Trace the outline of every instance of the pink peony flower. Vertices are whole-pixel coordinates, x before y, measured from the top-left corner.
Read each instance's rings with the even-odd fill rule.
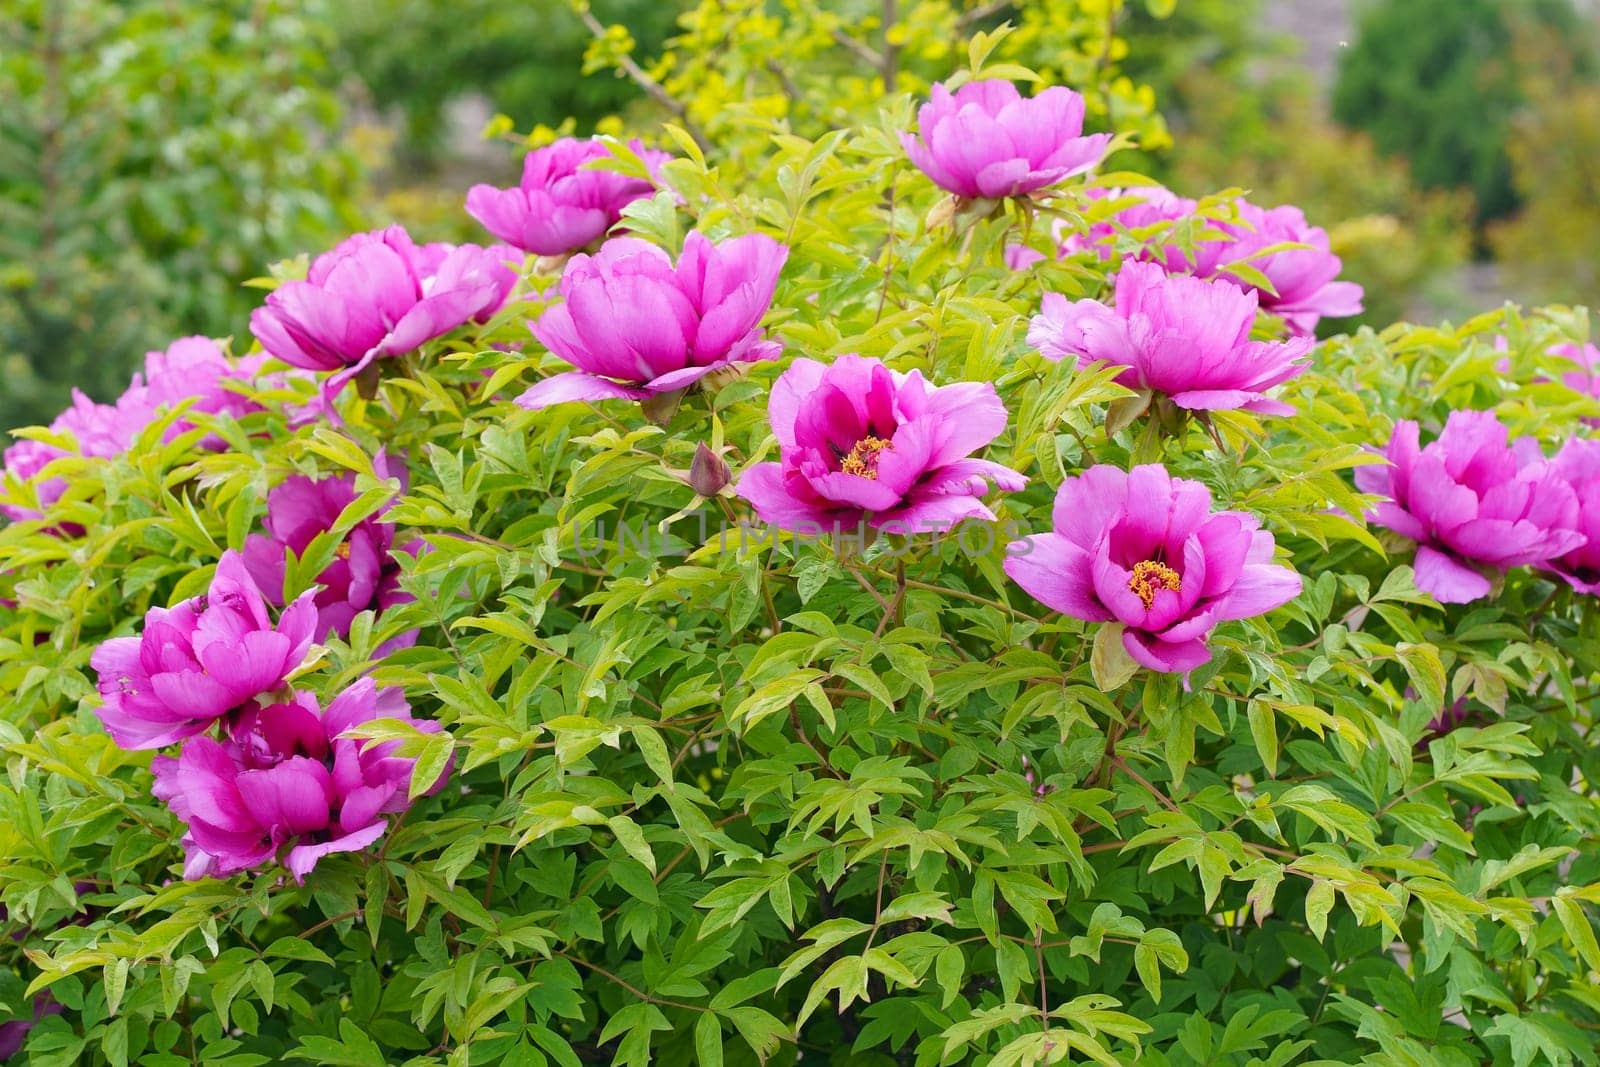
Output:
[[[1356,283],[1336,280],[1343,262],[1330,251],[1327,231],[1309,224],[1299,208],[1287,205],[1266,210],[1241,198],[1237,202],[1238,222],[1209,222],[1221,235],[1197,242],[1192,257],[1174,243],[1147,244],[1131,253],[1130,259],[1162,265],[1169,273],[1188,274],[1207,279],[1222,278],[1256,292],[1260,308],[1284,318],[1293,335],[1312,337],[1320,318],[1359,314],[1362,309],[1363,288]],[[1103,262],[1111,260],[1119,234],[1183,220],[1195,214],[1199,204],[1159,186],[1124,189],[1092,189],[1085,192],[1092,200],[1133,198],[1109,219],[1092,223],[1085,233],[1069,233],[1057,222],[1061,257],[1088,252]],[[1230,266],[1244,262],[1266,276],[1274,291],[1260,288],[1227,271]],[[1008,248],[1008,263],[1018,270],[1044,258],[1024,248],[1013,254]],[[1308,246],[1261,254],[1269,246],[1292,243]]]
[[[1026,100],[1009,80],[987,80],[965,83],[952,94],[942,83],[932,86],[931,99],[918,110],[918,136],[902,132],[901,141],[912,162],[940,187],[961,197],[995,199],[1028,194],[1094,168],[1105,155],[1111,134],[1082,135],[1085,109],[1082,96],[1067,88],[1053,86]]]
[[[1261,308],[1283,318],[1294,335],[1311,337],[1321,317],[1344,317],[1361,313],[1363,290],[1358,283],[1336,280],[1343,266],[1339,257],[1330,251],[1327,231],[1309,224],[1300,208],[1288,205],[1265,209],[1242,199],[1238,202],[1240,222],[1218,224],[1230,236],[1221,240],[1200,242],[1192,272],[1202,277],[1237,277],[1223,273],[1232,264],[1246,263],[1266,276],[1276,293],[1238,281],[1257,292]],[[1287,243],[1303,244],[1309,247],[1283,249],[1260,256],[1267,247]]]
[[[1277,342],[1248,340],[1257,307],[1256,295],[1226,281],[1169,275],[1155,264],[1125,263],[1117,275],[1113,308],[1093,300],[1069,301],[1059,293],[1045,293],[1040,314],[1033,319],[1026,340],[1048,358],[1075,357],[1083,368],[1099,361],[1129,368],[1115,380],[1128,388],[1166,394],[1177,407],[1196,410],[1240,409],[1263,414],[1293,414],[1293,407],[1265,396],[1266,391],[1302,372],[1313,340],[1306,337]]]
[[[313,696],[296,692],[289,702],[247,709],[233,724],[224,741],[202,736],[186,741],[177,757],[156,757],[154,792],[187,824],[185,877],[227,876],[265,863],[290,844],[284,863],[300,883],[324,855],[361,850],[380,838],[389,824],[384,816],[402,813],[409,807],[408,786],[415,760],[394,755],[398,741],[373,741],[341,736],[352,728],[381,717],[402,720],[424,734],[438,732],[439,724],[412,718],[401,690],[377,690],[371,678],[361,678],[321,710]],[[431,789],[441,789],[450,772],[447,767]]]
[[[8,1060],[21,1050],[29,1032],[46,1017],[61,1014],[64,1007],[46,992],[33,998],[31,1008],[31,1018],[22,1018],[0,1023],[0,1062]]]
[[[1397,423],[1385,454],[1389,464],[1356,468],[1356,484],[1364,492],[1385,496],[1368,518],[1417,543],[1415,583],[1442,603],[1465,603],[1488,595],[1491,585],[1483,570],[1502,572],[1512,566],[1545,563],[1582,547],[1587,539],[1581,531],[1578,497],[1559,470],[1542,456],[1531,438],[1508,445],[1508,431],[1491,412],[1452,411],[1438,440],[1420,448],[1418,424],[1407,419]]]
[[[354,475],[334,476],[315,480],[296,474],[269,491],[264,534],[249,535],[243,550],[244,564],[269,604],[283,605],[288,550],[302,555],[315,537],[332,529],[345,507],[357,499]],[[313,601],[317,609],[316,641],[323,641],[331,631],[347,638],[353,617],[368,609],[379,612],[414,599],[399,588],[400,565],[394,555],[395,526],[381,520],[381,512],[360,521],[346,534],[334,560],[318,576]],[[390,643],[388,648],[408,647],[416,642],[415,630]],[[416,538],[398,549],[414,557],[423,547],[423,542]],[[380,453],[374,464],[379,477],[389,477],[387,458]]]
[[[212,415],[224,414],[236,420],[263,408],[245,396],[226,387],[228,381],[251,381],[259,374],[265,362],[265,355],[257,354],[231,362],[214,340],[203,336],[191,336],[174,341],[165,351],[153,351],[147,354],[143,379],[144,400],[155,413],[192,398],[197,398],[189,412]],[[163,441],[170,441],[194,426],[191,420],[182,419],[170,426],[163,435]],[[217,450],[225,446],[222,438],[212,433],[200,443],[203,448]],[[139,387],[140,379],[136,377],[133,389]]]
[[[334,391],[378,358],[406,353],[471,321],[484,322],[504,305],[518,277],[508,263],[521,261],[520,253],[504,246],[432,245],[417,247],[401,226],[353,235],[313,261],[305,280],[286,282],[268,296],[265,305],[252,312],[250,328],[267,353],[291,365],[315,371],[337,372],[329,388]]]
[[[240,554],[231,550],[222,556],[207,594],[187,600],[173,608],[150,608],[141,636],[110,639],[101,643],[90,657],[105,704],[97,712],[117,745],[130,750],[157,748],[203,731],[214,721],[283,686],[290,674],[302,664],[312,643],[317,614],[309,591],[287,607],[275,628],[264,601]]]
[[[919,373],[897,374],[876,360],[845,354],[829,366],[803,357],[795,361],[774,384],[769,403],[770,420],[780,446],[780,461],[757,464],[744,472],[735,491],[749,502],[763,521],[785,529],[818,531],[866,524],[876,529],[905,533],[941,531],[969,518],[994,520],[994,514],[980,502],[991,481],[1006,491],[1025,487],[1026,478],[1001,464],[969,457],[1004,431],[1008,416],[992,385],[966,382],[936,388],[928,385]]]
[[[527,154],[519,187],[504,190],[482,183],[471,188],[466,199],[466,211],[499,240],[536,255],[554,256],[578,251],[606,234],[622,217],[622,209],[633,201],[653,195],[653,183],[611,170],[592,168],[588,164],[611,157],[611,150],[601,141],[564,138]],[[629,145],[654,175],[670,154],[646,149],[636,140]]]
[[[1582,344],[1566,343],[1551,347],[1547,353],[1572,361],[1576,366],[1561,376],[1561,381],[1567,388],[1590,397],[1600,398],[1600,349],[1591,343]],[[1581,421],[1590,426],[1600,425],[1600,418],[1586,417]]]
[[[98,404],[76,389],[72,391],[73,404],[50,424],[49,429],[72,439],[78,445],[75,451],[49,443],[28,439],[19,440],[4,451],[3,461],[6,474],[20,482],[32,482],[50,462],[71,455],[102,458],[118,456],[125,452],[154,415],[146,400],[146,393],[136,380],[135,384],[114,404]],[[21,503],[0,504],[0,512],[17,521],[36,520],[61,497],[67,487],[66,478],[54,477],[42,481],[33,488],[39,507]]]
[[[765,235],[749,234],[714,244],[698,232],[689,233],[676,267],[666,252],[640,239],[612,238],[593,256],[578,254],[567,263],[559,287],[564,302],[546,310],[532,327],[536,338],[553,353],[580,368],[542,380],[522,394],[515,402],[532,410],[570,401],[646,397],[685,388],[712,372],[735,364],[776,358],[782,346],[764,339],[758,324],[771,304],[777,279],[789,250]]]
[[[1210,660],[1206,640],[1220,622],[1258,616],[1295,598],[1303,586],[1296,571],[1273,563],[1274,539],[1250,513],[1212,510],[1211,492],[1200,482],[1171,478],[1162,465],[1141,465],[1126,473],[1115,467],[1098,464],[1061,485],[1053,508],[1054,531],[1023,538],[1009,549],[1004,567],[1013,580],[1043,604],[1070,617],[1093,622],[1120,622],[1125,628],[1121,639],[1129,655],[1143,666],[1161,672],[1188,672]]]
[[[1112,259],[1114,243],[1120,232],[1137,231],[1164,223],[1175,223],[1194,214],[1198,206],[1195,200],[1178,196],[1164,187],[1158,185],[1123,189],[1096,189],[1087,191],[1090,199],[1131,200],[1108,219],[1090,223],[1087,232],[1065,234],[1060,251],[1064,255],[1089,252],[1104,262]],[[1142,249],[1133,257],[1141,261],[1161,262],[1176,272],[1183,272],[1183,264],[1174,260],[1175,249],[1155,246]]]
[[[1600,439],[1574,438],[1567,441],[1551,462],[1554,472],[1567,481],[1574,493],[1578,507],[1576,527],[1585,539],[1584,543],[1549,561],[1546,565],[1575,589],[1591,595],[1600,595]]]

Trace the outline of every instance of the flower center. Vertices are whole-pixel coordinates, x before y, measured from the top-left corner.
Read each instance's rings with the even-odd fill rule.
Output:
[[[841,472],[873,480],[877,478],[877,468],[881,452],[886,449],[892,449],[892,441],[868,435],[856,443],[841,463]]]
[[[1177,592],[1181,590],[1181,577],[1177,572],[1162,563],[1151,560],[1144,560],[1135,564],[1128,585],[1129,589],[1139,597],[1147,609],[1151,607],[1159,588]]]

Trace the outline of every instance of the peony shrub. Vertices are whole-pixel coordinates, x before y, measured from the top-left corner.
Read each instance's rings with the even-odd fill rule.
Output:
[[[254,325],[157,390],[155,374],[192,357],[170,351],[114,405],[81,404],[6,452],[0,535],[0,857],[0,1052],[33,1064],[1130,1063],[1595,1064],[1599,821],[1591,438],[1600,401],[1568,377],[1587,330],[1581,309],[1501,309],[1460,325],[1313,340],[1259,259],[1310,252],[1316,289],[1330,285],[1317,244],[1264,237],[1232,195],[1118,224],[1127,136],[1093,142],[1071,88],[996,90],[1028,73],[995,52],[1005,33],[973,37],[966,66],[932,91],[912,81],[812,138],[724,115],[741,133],[704,146],[676,123],[657,131],[664,160],[617,140],[566,145],[529,164],[521,191],[472,192],[473,214],[517,246],[439,248],[396,229],[350,239],[298,277],[284,265]]]

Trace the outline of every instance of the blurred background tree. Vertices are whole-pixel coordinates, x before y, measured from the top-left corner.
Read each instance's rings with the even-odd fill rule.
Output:
[[[397,148],[403,162],[432,169],[449,163],[451,105],[470,95],[481,96],[526,129],[538,125],[557,126],[570,118],[577,133],[591,133],[599,120],[627,108],[641,93],[635,84],[609,71],[598,77],[584,77],[583,56],[591,34],[565,0],[526,0],[517,4],[493,0],[345,0],[333,9],[335,33],[373,104],[386,116],[397,119],[403,133]],[[660,51],[688,0],[593,0],[592,11],[598,19],[625,23],[647,55]]]
[[[1540,299],[1592,303],[1600,300],[1600,87],[1582,51],[1556,45],[1553,28],[1533,26],[1519,32],[1516,44],[1530,73],[1523,84],[1529,106],[1512,122],[1507,141],[1514,187],[1523,207],[1516,216],[1493,224],[1488,232],[1492,249],[1515,293],[1538,295]]]
[[[324,0],[211,0],[203,4],[164,0],[7,0],[0,11],[0,198],[0,426],[49,420],[75,385],[101,398],[121,391],[142,354],[186,333],[240,333],[256,295],[240,286],[269,260],[323,243],[355,224],[361,171],[342,140],[343,109],[328,56],[332,43]]]
[[[1508,216],[1521,204],[1506,144],[1514,117],[1527,105],[1526,80],[1548,62],[1590,68],[1589,37],[1571,0],[1379,0],[1364,13],[1355,45],[1345,53],[1333,94],[1333,115],[1348,127],[1367,131],[1383,154],[1407,158],[1418,181],[1428,188],[1469,188],[1475,196],[1479,223]],[[1542,26],[1549,51],[1537,56],[1520,55],[1514,45],[1520,31]]]

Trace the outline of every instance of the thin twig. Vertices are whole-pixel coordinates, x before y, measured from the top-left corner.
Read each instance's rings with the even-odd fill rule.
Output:
[[[710,153],[710,143],[704,132],[689,116],[686,105],[669,93],[627,54],[618,57],[618,66],[649,96],[675,116],[703,152]],[[585,9],[578,12],[579,17],[592,35],[597,39],[604,39],[607,35],[607,28],[589,11]]]
[[[963,33],[973,25],[1013,7],[1013,0],[990,0],[992,1],[971,9],[961,15],[956,22],[956,30],[958,34]]]
[[[875,50],[849,35],[841,29],[833,29],[831,36],[836,42],[854,54],[871,67],[881,71],[884,58]]]

